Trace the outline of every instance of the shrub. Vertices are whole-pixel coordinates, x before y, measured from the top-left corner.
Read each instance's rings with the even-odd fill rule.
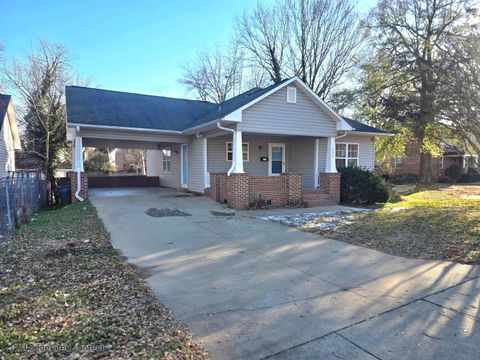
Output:
[[[341,170],[341,202],[353,204],[365,204],[384,203],[389,200],[391,191],[385,180],[366,169],[358,167],[346,167]]]
[[[461,175],[458,181],[459,182],[463,183],[467,183],[480,182],[480,174],[472,172],[469,173]]]
[[[394,174],[388,175],[388,176],[387,180],[393,184],[408,184],[417,183],[418,181],[418,176],[415,174],[408,173],[410,174]]]
[[[446,174],[449,178],[451,181],[456,182],[459,180],[462,175],[462,167],[461,165],[457,163],[452,163],[446,170]]]

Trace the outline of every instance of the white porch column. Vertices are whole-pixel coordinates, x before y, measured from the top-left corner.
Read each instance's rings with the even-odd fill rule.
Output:
[[[233,133],[232,154],[232,160],[234,164],[234,167],[232,173],[244,173],[243,166],[242,135],[242,131],[237,130]]]
[[[325,172],[328,173],[337,173],[335,157],[336,158],[335,154],[336,148],[336,142],[335,137],[329,137],[328,139],[327,146],[327,150],[326,167]]]
[[[79,172],[84,172],[83,153],[82,137],[76,136],[73,148],[74,159],[73,170]]]
[[[204,173],[204,188],[210,188],[210,174],[208,171],[208,141],[206,137],[204,137],[203,142],[203,157],[204,165],[203,163]]]
[[[319,139],[315,139],[314,150],[314,186],[315,188],[319,188],[319,144],[320,140]]]

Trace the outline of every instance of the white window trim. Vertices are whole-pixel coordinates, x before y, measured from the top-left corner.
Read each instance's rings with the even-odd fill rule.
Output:
[[[172,152],[171,148],[163,148],[162,151],[162,173],[167,174],[171,174],[172,158]],[[169,166],[170,170],[166,171],[165,169],[165,165],[167,161],[170,165]],[[163,152],[165,150],[169,150],[170,152],[170,156],[165,155]]]
[[[439,169],[443,169],[444,167],[444,157],[442,156],[440,157],[439,158]]]
[[[287,102],[290,103],[296,103],[297,101],[297,88],[295,87],[287,87]],[[289,99],[291,98],[289,97],[290,91],[293,91],[293,99]]]
[[[344,157],[337,157],[336,154],[336,146],[335,147],[335,164],[337,159],[344,159],[345,161],[345,165],[348,166],[348,160],[351,159],[357,159],[357,167],[360,167],[360,147],[359,143],[352,143],[340,142],[336,142],[336,145],[337,145],[343,144],[347,146],[346,149],[346,156]],[[349,145],[357,145],[357,157],[349,157],[348,154],[348,149]]]
[[[401,169],[403,166],[403,158],[401,157],[397,157],[396,159],[395,157],[394,164],[394,168],[397,169]],[[400,159],[400,161],[401,165],[399,166],[397,166],[397,160]]]
[[[242,142],[242,156],[243,162],[249,162],[249,142]],[[233,159],[233,143],[231,142],[226,142],[225,148],[226,150],[226,160],[227,162],[231,162],[232,161],[231,158],[229,161],[228,156],[228,152],[229,154],[228,148],[228,144],[232,144],[232,159]],[[243,145],[247,145],[247,160],[243,159]]]
[[[268,146],[269,161],[268,162],[268,176],[278,176],[285,172],[286,170],[286,144],[284,143],[269,143]],[[279,174],[273,174],[272,171],[272,148],[275,147],[282,147],[282,172]]]

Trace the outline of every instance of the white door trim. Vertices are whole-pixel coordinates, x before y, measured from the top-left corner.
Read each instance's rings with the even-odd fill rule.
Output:
[[[286,172],[285,171],[285,154],[286,148],[285,143],[269,143],[268,146],[269,159],[268,164],[268,176],[277,176],[281,174],[273,174],[272,171],[272,148],[275,147],[282,147],[282,173]]]
[[[181,177],[180,181],[182,189],[183,188],[187,188],[188,186],[188,144],[181,144],[180,146],[181,164],[180,169],[181,169],[180,173]],[[184,159],[184,146],[186,146],[187,151],[186,155],[186,159],[187,179],[187,183],[185,184],[183,183],[184,179],[184,163],[183,165]]]

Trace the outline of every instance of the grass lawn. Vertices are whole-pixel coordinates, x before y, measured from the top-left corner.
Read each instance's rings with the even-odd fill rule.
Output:
[[[39,358],[62,358],[69,355],[73,358],[154,358],[177,359],[202,359],[208,357],[203,349],[192,342],[188,331],[174,321],[166,308],[159,304],[149,288],[110,244],[109,237],[94,208],[87,202],[40,212],[31,222],[16,233],[11,241],[0,244],[0,358],[12,359],[32,357]]]
[[[436,184],[421,191],[402,197],[400,202],[386,204],[383,208],[367,213],[357,214],[351,223],[340,226],[336,231],[322,232],[323,235],[358,245],[376,249],[395,255],[416,258],[448,260],[464,263],[480,263],[480,185],[458,185]]]

